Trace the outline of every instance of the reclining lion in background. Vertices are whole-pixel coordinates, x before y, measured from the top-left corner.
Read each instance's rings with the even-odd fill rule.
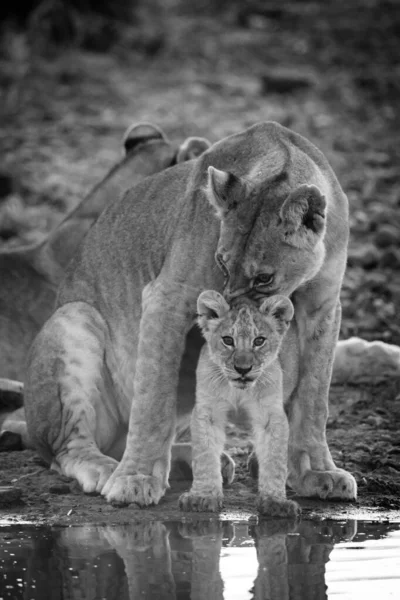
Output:
[[[172,144],[158,127],[148,123],[139,123],[128,128],[123,140],[125,155],[110,171],[66,217],[48,234],[44,240],[34,245],[0,252],[0,377],[21,380],[24,376],[24,364],[27,352],[35,336],[54,309],[57,286],[63,277],[66,267],[88,230],[106,206],[134,184],[148,176],[180,162],[194,158],[211,145],[203,138],[188,137],[179,148]],[[0,384],[0,390],[5,388],[5,384]]]
[[[356,496],[356,482],[350,474],[334,465],[326,440],[329,386],[341,315],[339,295],[346,262],[348,235],[348,201],[324,155],[306,139],[275,123],[261,123],[217,143],[197,159],[173,167],[146,179],[104,210],[67,268],[67,274],[59,289],[57,308],[37,337],[30,350],[24,391],[28,430],[38,452],[58,471],[77,480],[86,492],[99,491],[110,501],[147,505],[158,502],[167,488],[176,416],[191,411],[194,403],[194,366],[198,356],[200,336],[192,333],[198,294],[206,288],[222,292],[228,300],[245,294],[257,299],[274,294],[290,295],[295,309],[294,322],[300,354],[298,383],[289,401],[289,483],[299,495],[353,500]]]

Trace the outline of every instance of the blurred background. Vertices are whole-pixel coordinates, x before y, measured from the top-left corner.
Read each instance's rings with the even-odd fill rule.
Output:
[[[173,141],[181,142],[188,135],[200,135],[214,141],[263,120],[275,120],[309,138],[326,153],[350,201],[351,229],[348,268],[342,294],[343,309],[342,338],[353,335],[400,344],[400,323],[397,313],[400,297],[400,159],[398,101],[400,89],[400,5],[398,0],[196,0],[16,0],[1,3],[0,58],[0,247],[7,248],[41,239],[85,194],[121,156],[121,137],[129,123],[147,120],[159,125]]]

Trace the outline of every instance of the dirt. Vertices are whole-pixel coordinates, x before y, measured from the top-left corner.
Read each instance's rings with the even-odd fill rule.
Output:
[[[342,291],[343,316],[341,338],[353,335],[400,344],[400,324],[396,311],[400,298],[400,225],[399,116],[398,106],[400,55],[400,13],[394,0],[355,0],[349,3],[306,1],[278,3],[218,3],[206,0],[195,7],[173,0],[143,14],[142,31],[160,42],[151,46],[137,43],[133,28],[123,28],[109,53],[97,53],[74,46],[40,54],[30,51],[27,35],[5,32],[0,59],[0,87],[4,99],[1,117],[0,240],[5,247],[39,239],[98,181],[119,155],[121,134],[132,121],[149,120],[160,125],[171,137],[180,140],[189,135],[202,135],[213,141],[262,120],[276,120],[309,138],[326,153],[349,198],[351,233],[348,267]],[[381,515],[400,518],[400,381],[395,379],[378,384],[332,388],[328,438],[336,463],[354,473],[359,484],[359,501],[354,504],[332,504],[302,500],[304,515]],[[138,515],[143,519],[176,518],[178,493],[189,486],[188,481],[174,482],[165,499],[155,509],[114,508],[97,496],[84,496],[74,484],[48,471],[34,453],[26,451],[0,454],[0,485],[12,483],[22,489],[22,504],[2,509],[3,518],[65,524],[92,522],[123,523]],[[224,514],[254,514],[255,483],[245,471],[249,443],[246,432],[235,426],[229,433],[229,443],[239,467],[236,480],[226,493]],[[23,219],[17,228],[12,218]]]
[[[400,520],[400,433],[398,426],[400,419],[400,379],[375,386],[333,387],[331,391],[331,406],[328,427],[328,440],[336,464],[351,471],[357,479],[359,496],[356,503],[326,502],[310,499],[298,498],[305,518],[351,518]],[[38,524],[73,525],[88,523],[126,524],[132,521],[161,519],[165,520],[190,519],[195,515],[181,512],[178,507],[178,496],[190,487],[190,473],[178,465],[174,468],[170,482],[171,487],[158,506],[140,510],[137,506],[121,507],[109,505],[100,495],[85,495],[74,481],[49,470],[36,453],[29,451],[0,453],[0,485],[11,485],[22,490],[21,502],[1,506],[1,519],[2,523],[27,522]],[[247,462],[251,448],[248,432],[245,427],[233,423],[228,427],[227,446],[237,465],[235,481],[224,491],[224,508],[220,518],[236,518],[247,519],[256,517],[256,480],[251,477],[247,468]],[[203,515],[196,515],[196,519],[211,517],[210,513]],[[288,496],[295,498],[289,489]]]

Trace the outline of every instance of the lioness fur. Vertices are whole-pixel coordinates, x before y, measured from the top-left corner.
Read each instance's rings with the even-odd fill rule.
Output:
[[[272,296],[262,301],[260,307],[246,299],[238,299],[231,307],[217,291],[206,291],[199,295],[197,305],[198,321],[207,343],[202,349],[197,370],[196,404],[192,414],[191,425],[193,483],[190,492],[183,494],[178,501],[182,510],[217,511],[222,508],[222,479],[220,467],[220,457],[225,443],[225,429],[229,409],[240,407],[249,413],[253,430],[254,445],[259,465],[258,485],[259,489],[258,509],[263,514],[271,516],[294,517],[300,512],[298,504],[286,498],[287,462],[289,427],[284,407],[295,387],[298,376],[298,350],[295,334],[285,336],[294,314],[294,307],[286,296]],[[288,352],[291,359],[290,367],[283,372],[279,355]]]
[[[198,295],[207,288],[222,292],[228,301],[243,295],[257,299],[276,294],[291,297],[295,310],[294,320],[299,352],[299,376],[287,407],[289,423],[288,481],[298,494],[326,498],[354,499],[357,485],[351,475],[334,464],[326,440],[329,389],[333,357],[340,324],[340,289],[346,262],[348,234],[348,201],[323,154],[304,138],[275,123],[261,123],[218,142],[199,157],[147,178],[105,209],[67,268],[67,274],[59,289],[57,308],[36,338],[29,354],[25,388],[26,413],[29,433],[37,449],[53,468],[77,480],[87,492],[99,491],[110,501],[147,505],[159,502],[168,485],[172,446],[177,419],[194,408],[195,372],[202,337],[192,331]]]

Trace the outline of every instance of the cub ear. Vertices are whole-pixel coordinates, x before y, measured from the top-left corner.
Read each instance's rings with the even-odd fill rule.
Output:
[[[208,290],[201,293],[198,298],[197,303],[198,323],[203,330],[207,330],[208,321],[221,318],[229,311],[229,306],[221,294],[213,290]]]
[[[232,173],[219,170],[209,165],[208,172],[207,196],[211,204],[216,210],[219,218],[223,219],[230,210],[237,208],[238,205],[245,192],[245,186],[243,182]]]
[[[300,186],[287,197],[281,208],[280,215],[285,233],[285,238],[292,238],[293,243],[297,245],[301,244],[301,235],[305,233],[310,233],[316,236],[321,237],[325,229],[326,221],[326,201],[325,197],[315,185],[304,185]]]
[[[140,122],[142,123],[133,124],[127,129],[123,137],[123,144],[126,154],[133,150],[137,145],[148,140],[155,139],[160,139],[167,142],[168,140],[161,128],[148,122]]]
[[[272,316],[277,319],[281,326],[286,327],[288,326],[294,315],[294,309],[293,305],[291,301],[288,297],[281,295],[274,295],[264,300],[260,306],[259,310],[263,313],[268,314]]]
[[[179,148],[176,159],[178,164],[196,158],[205,152],[209,147],[210,149],[211,143],[207,139],[200,137],[188,137],[181,145]]]

